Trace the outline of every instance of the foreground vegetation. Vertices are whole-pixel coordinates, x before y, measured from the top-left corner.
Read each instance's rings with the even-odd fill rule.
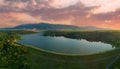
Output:
[[[64,33],[64,36],[68,38],[70,38],[71,37],[79,39],[82,38],[83,37],[87,39],[88,38],[94,41],[95,41],[95,39],[104,41],[109,43],[110,41],[116,45],[114,46],[118,47],[117,49],[110,51],[103,52],[101,53],[85,55],[67,55],[59,54],[51,52],[37,48],[20,44],[16,43],[17,38],[18,39],[22,39],[14,32],[1,32],[0,35],[0,69],[106,69],[107,64],[108,64],[116,58],[120,52],[119,46],[119,40],[116,42],[113,42],[114,41],[120,37],[119,34],[120,34],[119,31],[100,31],[96,31],[96,33],[91,31],[75,31],[77,32],[71,31],[60,31],[60,34],[59,31],[49,31],[44,34],[47,35],[53,36],[52,34],[54,33],[54,37],[55,36],[58,36],[58,35],[55,34],[59,33],[59,37],[60,36],[63,36]],[[113,69],[120,69],[119,64],[120,66],[120,60],[117,60],[117,62],[113,64],[110,68]],[[108,39],[116,38],[112,40],[108,40],[107,40],[109,35],[110,38]],[[81,34],[85,33],[84,34],[84,35]],[[101,38],[101,39],[98,38],[102,37]],[[66,35],[67,33],[67,37]],[[78,35],[82,35],[80,36]],[[79,38],[77,37],[79,36]],[[87,36],[84,36],[85,35]],[[102,40],[103,39],[105,40]]]
[[[23,46],[18,45],[16,44],[16,40],[20,39],[20,35],[19,37],[16,33],[11,32],[13,33],[9,32],[4,33],[6,32],[0,32],[0,68],[5,69],[29,69],[29,68],[27,60],[27,55],[26,57],[27,52],[27,48]]]

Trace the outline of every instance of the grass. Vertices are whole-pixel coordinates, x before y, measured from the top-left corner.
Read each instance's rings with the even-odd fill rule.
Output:
[[[23,45],[28,48],[27,61],[29,62],[30,66],[31,69],[105,69],[107,64],[111,62],[120,52],[120,50],[118,49],[117,49],[110,51],[103,52],[95,54],[85,55],[67,55],[67,54],[65,55],[52,52],[40,49],[41,48],[31,47],[33,46],[29,46]],[[8,67],[0,67],[0,69],[11,69]],[[5,64],[1,65],[3,63],[0,63],[0,66],[6,66]]]
[[[5,64],[0,62],[0,69],[9,69],[8,65]]]
[[[116,62],[112,64],[111,69],[120,69],[120,56],[116,61]]]
[[[118,49],[111,51],[101,53],[97,54],[89,55],[65,55],[53,53],[43,50],[34,48],[35,47],[28,47],[28,53],[29,51],[28,58],[30,63],[31,69],[105,69],[107,64],[113,60],[120,52],[119,49]]]

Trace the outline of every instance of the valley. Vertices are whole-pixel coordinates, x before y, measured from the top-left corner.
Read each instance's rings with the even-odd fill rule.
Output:
[[[92,54],[85,54],[87,55],[81,54],[82,55],[77,54],[69,55],[71,54],[66,54],[58,53],[47,50],[46,50],[39,48],[30,45],[17,43],[12,41],[12,43],[8,43],[11,45],[8,45],[4,45],[8,47],[5,49],[8,50],[9,50],[9,46],[10,46],[11,50],[10,49],[9,53],[6,50],[9,56],[11,51],[12,52],[12,49],[14,49],[13,52],[14,52],[13,55],[18,51],[22,52],[22,48],[18,48],[21,47],[23,47],[24,50],[23,51],[26,49],[26,53],[27,54],[23,53],[25,56],[26,57],[24,61],[26,61],[27,65],[28,68],[25,68],[26,69],[42,69],[61,69],[106,69],[106,66],[116,58],[120,52],[119,43],[119,36],[120,32],[118,31],[109,30],[105,31],[76,31],[64,30],[64,31],[59,30],[57,31],[43,31],[46,33],[42,34],[46,37],[48,36],[53,37],[63,36],[67,38],[76,39],[85,39],[91,41],[100,41],[106,43],[110,43],[115,49]],[[0,69],[11,69],[13,66],[7,63],[3,62],[7,60],[7,59],[4,59],[4,61],[3,60],[2,58],[5,58],[8,55],[5,55],[4,57],[2,55],[0,61],[2,61],[0,64],[1,64]],[[9,39],[13,40],[10,35],[6,35],[8,34],[12,34],[11,33],[11,32],[2,31],[3,35],[1,34],[0,36],[5,36],[3,37],[9,36],[5,39]],[[119,68],[119,60],[118,60],[110,66],[110,69],[114,69]],[[20,58],[19,58],[15,60],[11,59],[15,56],[11,56],[12,57],[8,59],[13,60],[8,63],[11,63],[12,61],[20,60]],[[15,31],[13,32],[14,36],[18,35],[17,34],[21,34],[19,31],[19,33]],[[34,34],[34,32],[32,33],[27,32],[29,33],[22,33],[22,36],[23,35],[30,34]],[[16,64],[16,67],[13,68],[17,69],[18,66],[19,68],[19,64]],[[3,44],[0,43],[1,44],[0,47],[4,46],[3,45]],[[6,41],[0,40],[2,41],[6,43]],[[1,52],[5,52],[3,51],[1,50]],[[14,39],[17,40],[17,38]],[[20,68],[23,69],[25,69],[24,68]],[[103,36],[104,33],[104,38]],[[16,35],[14,34],[16,33]],[[23,58],[22,56],[21,58]]]

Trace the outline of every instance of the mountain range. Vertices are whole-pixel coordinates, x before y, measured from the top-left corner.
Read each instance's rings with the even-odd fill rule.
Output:
[[[100,28],[92,26],[81,27],[70,25],[57,24],[53,24],[42,22],[40,23],[28,24],[24,24],[13,27],[12,29],[31,29],[44,30],[58,30],[65,29],[78,30],[109,30],[106,28]]]

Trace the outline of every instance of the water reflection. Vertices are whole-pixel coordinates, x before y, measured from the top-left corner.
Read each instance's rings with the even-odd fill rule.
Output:
[[[79,40],[75,39],[71,39],[63,37],[46,37],[41,35],[41,33],[39,33],[35,34],[23,35],[23,40],[18,41],[23,44],[25,44],[32,45],[46,50],[53,51],[58,53],[71,54],[86,54],[95,53],[102,52],[107,50],[111,50],[115,48],[112,48],[112,45],[100,42],[101,41],[97,42],[90,42],[84,39]]]

